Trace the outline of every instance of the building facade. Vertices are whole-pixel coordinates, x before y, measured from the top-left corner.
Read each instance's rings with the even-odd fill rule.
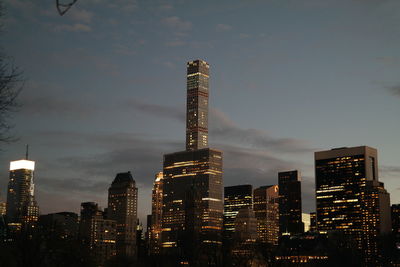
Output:
[[[149,231],[149,255],[159,255],[161,248],[161,234],[162,224],[163,192],[163,173],[159,172],[156,176],[153,186],[152,195],[152,212],[150,216],[150,221],[151,225]]]
[[[106,213],[100,209],[97,203],[91,202],[86,202],[81,204],[81,216],[79,227],[79,240],[90,250],[90,254],[96,265],[100,267],[105,266],[105,262],[115,256],[116,256],[116,242],[117,238],[116,221],[108,219]]]
[[[273,245],[277,245],[279,237],[279,189],[277,185],[272,185],[268,186],[262,186],[258,188],[254,189],[253,197],[255,218],[257,219],[257,228],[258,240],[262,243],[267,243]]]
[[[208,116],[209,66],[204,60],[188,61],[187,71],[186,151],[178,152],[164,155],[163,174],[163,198],[161,244],[162,254],[177,258],[180,262],[194,264],[211,263],[219,260],[222,242],[221,238],[223,218],[222,171],[222,152],[217,150],[208,148]]]
[[[136,235],[137,225],[137,205],[138,191],[134,180],[130,172],[118,173],[112,183],[108,191],[108,202],[107,215],[108,219],[115,220],[116,222],[117,237],[116,242],[117,256],[121,256],[133,259],[136,259],[137,255],[137,239]]]
[[[61,239],[77,239],[79,230],[78,214],[71,212],[61,212],[57,213],[53,213],[39,216],[38,225],[41,228],[42,232],[45,232],[47,236],[52,236]]]
[[[39,209],[34,196],[34,178],[35,162],[24,158],[23,160],[19,160],[10,162],[10,174],[7,195],[6,216],[9,227],[13,230],[19,230],[23,227],[32,228],[37,221],[39,214]]]
[[[279,202],[279,215],[280,235],[292,235],[302,233],[304,232],[304,225],[302,221],[302,210],[301,187],[301,177],[299,171],[293,170],[294,171],[278,172]]]
[[[237,215],[242,208],[248,208],[248,207],[252,208],[253,204],[253,194],[252,185],[238,185],[232,186],[224,187],[224,238],[228,239],[232,239],[235,232],[235,219]]]
[[[389,195],[378,180],[378,165],[377,150],[373,148],[365,146],[360,147],[340,148],[315,153],[316,195],[317,219],[317,228],[319,232],[342,231],[354,239],[356,245],[363,252],[365,260],[368,264],[374,264],[379,257],[377,242],[377,237],[381,234],[389,232],[391,228],[390,215],[390,206]]]

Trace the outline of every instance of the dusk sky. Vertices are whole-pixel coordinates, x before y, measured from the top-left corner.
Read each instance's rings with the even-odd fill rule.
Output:
[[[80,202],[95,201],[103,207],[107,207],[107,190],[117,172],[131,171],[139,189],[139,216],[142,221],[151,209],[151,190],[155,173],[162,170],[163,154],[185,150],[186,62],[198,58],[210,63],[210,147],[224,151],[224,185],[251,184],[255,187],[277,183],[277,171],[300,169],[303,177],[303,212],[314,211],[314,152],[338,147],[368,145],[378,149],[380,178],[391,195],[391,204],[400,202],[400,0],[223,0],[219,1],[99,0],[80,0],[63,16],[58,15],[54,1],[6,0],[1,43],[3,50],[24,73],[25,85],[19,97],[21,108],[11,120],[15,126],[12,132],[20,140],[10,144],[2,144],[0,154],[0,195],[5,201],[8,178],[9,161],[20,159],[25,155],[25,143],[30,145],[30,158],[36,161],[36,196],[42,214],[63,211],[79,212]]]

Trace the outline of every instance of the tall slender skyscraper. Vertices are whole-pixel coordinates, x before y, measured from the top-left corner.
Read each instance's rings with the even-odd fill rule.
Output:
[[[208,142],[208,117],[208,92],[209,66],[205,61],[197,60],[187,63],[187,114],[186,137],[186,151],[164,155],[163,204],[162,235],[162,254],[167,255],[175,255],[181,262],[198,263],[216,263],[220,254],[222,242],[221,238],[223,213],[222,176],[222,152],[214,149],[207,148]]]
[[[117,251],[117,256],[122,256],[135,259],[137,255],[136,233],[137,227],[137,195],[138,191],[134,180],[130,172],[117,174],[109,189],[108,200],[108,208],[107,210],[108,214],[107,218],[116,221],[117,233],[116,247]]]
[[[279,189],[277,185],[272,185],[268,186],[264,186],[254,189],[254,195],[253,193],[254,201],[254,210],[255,216],[257,220],[257,232],[259,241],[263,243],[267,243],[273,245],[277,245],[279,237]]]
[[[304,225],[302,221],[302,212],[301,189],[301,182],[300,173],[296,170],[292,170],[294,171],[279,172],[278,177],[280,202],[279,200],[279,209],[280,231],[281,235],[284,234],[289,234],[291,235],[305,232],[304,231]]]
[[[316,195],[317,219],[317,230],[325,232],[336,230],[342,231],[355,239],[359,249],[363,251],[366,263],[374,265],[376,260],[379,256],[377,244],[377,236],[390,231],[390,208],[389,195],[378,180],[378,165],[377,150],[373,148],[365,146],[339,148],[315,153]]]
[[[38,220],[39,212],[37,204],[34,197],[34,176],[35,162],[30,160],[24,159],[10,162],[10,175],[7,196],[7,200],[6,215],[9,227],[13,230],[19,230],[22,226],[31,227]]]
[[[186,127],[186,150],[195,150],[209,147],[208,146],[208,107],[209,85],[209,65],[205,61],[199,60],[188,62],[187,67],[187,104]]]
[[[160,254],[161,241],[162,213],[163,201],[162,203],[163,197],[163,173],[159,172],[156,176],[153,187],[152,194],[152,210],[151,219],[150,236],[149,234],[150,240],[149,249],[150,255],[156,255]]]

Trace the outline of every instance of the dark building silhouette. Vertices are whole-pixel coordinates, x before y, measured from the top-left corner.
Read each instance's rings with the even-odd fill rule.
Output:
[[[90,250],[90,254],[97,266],[101,267],[104,266],[105,262],[115,256],[116,256],[116,242],[117,238],[116,221],[108,219],[106,213],[100,209],[97,203],[91,202],[86,202],[81,204],[81,210],[79,230],[79,240]]]
[[[133,259],[136,259],[137,255],[137,238],[136,234],[137,228],[137,205],[138,191],[134,180],[130,172],[118,173],[112,183],[108,191],[108,204],[107,215],[108,219],[115,220],[116,224],[117,236],[116,242],[117,256],[121,256]]]
[[[355,240],[355,244],[363,253],[366,264],[372,265],[376,265],[380,255],[377,240],[379,235],[390,232],[391,227],[390,216],[390,204],[389,195],[384,188],[382,183],[378,182],[378,165],[377,150],[373,148],[365,146],[360,147],[340,148],[315,153],[316,191],[317,221],[317,228],[319,232],[341,231]]]
[[[393,204],[391,207],[391,211],[392,227],[392,231],[394,234],[399,236],[399,240],[400,238],[400,204]]]
[[[310,215],[310,226],[309,230],[310,232],[314,232],[317,231],[317,225],[316,216],[316,212],[311,212]]]
[[[257,220],[257,228],[258,240],[262,243],[267,243],[273,245],[277,245],[279,237],[279,189],[277,185],[271,185],[269,186],[262,186],[258,188],[254,189],[253,197],[254,201],[253,209]]]
[[[292,235],[304,232],[304,225],[302,221],[302,212],[301,189],[301,182],[300,173],[296,170],[292,171],[280,172],[278,173],[279,201],[279,215],[280,235]]]
[[[212,264],[217,262],[220,256],[222,241],[223,206],[222,183],[222,152],[217,150],[208,148],[208,114],[209,66],[205,61],[195,60],[187,63],[187,113],[186,136],[186,151],[164,155],[163,174],[163,198],[161,243],[162,249],[162,254],[174,257],[180,262],[194,264]]]
[[[49,237],[55,237],[61,239],[77,239],[79,230],[78,214],[71,212],[61,212],[57,213],[53,213],[39,216],[38,225],[42,232],[43,232]]]
[[[35,162],[27,159],[14,161],[10,162],[10,176],[8,186],[7,197],[6,214],[8,225],[12,231],[19,231],[22,227],[27,228],[35,227],[33,225],[37,222],[39,214],[39,209],[34,196],[34,176]]]
[[[235,230],[235,219],[237,215],[242,208],[253,207],[253,194],[252,185],[238,185],[232,186],[224,187],[224,238],[230,239],[233,237]]]

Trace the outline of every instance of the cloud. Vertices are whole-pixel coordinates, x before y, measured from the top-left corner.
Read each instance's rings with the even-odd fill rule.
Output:
[[[163,105],[152,104],[146,103],[131,99],[125,102],[124,105],[129,106],[134,109],[141,112],[148,113],[148,114],[160,117],[168,118],[172,118],[177,120],[180,122],[185,122],[185,115],[180,108],[167,106]]]
[[[57,24],[54,28],[54,30],[58,32],[64,31],[75,32],[89,32],[93,29],[89,26],[84,24],[78,23],[71,25],[66,24],[58,25]]]
[[[168,17],[162,20],[162,23],[169,27],[170,28],[178,32],[183,32],[188,31],[192,29],[192,23],[188,21],[183,20],[180,18],[176,16],[170,16],[172,17]]]
[[[233,28],[229,25],[225,24],[217,24],[215,28],[216,31],[219,32],[224,32],[229,31]]]

